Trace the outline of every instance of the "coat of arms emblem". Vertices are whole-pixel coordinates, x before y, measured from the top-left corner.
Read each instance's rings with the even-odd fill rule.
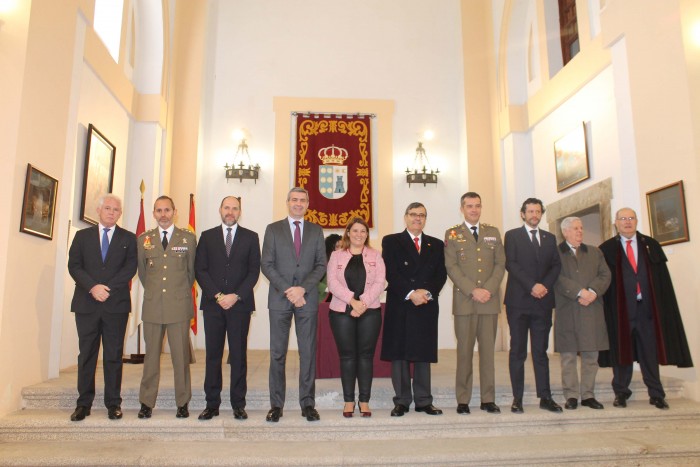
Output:
[[[348,185],[348,168],[344,163],[348,156],[348,150],[333,145],[318,150],[318,156],[322,163],[319,167],[318,181],[320,194],[329,199],[338,199],[343,197],[347,193]]]

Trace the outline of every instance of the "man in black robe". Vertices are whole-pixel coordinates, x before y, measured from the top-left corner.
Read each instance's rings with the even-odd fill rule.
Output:
[[[613,389],[615,393],[614,407],[626,407],[626,401],[632,395],[629,387],[632,377],[634,360],[639,362],[644,382],[647,386],[651,404],[660,409],[669,409],[659,374],[659,364],[692,367],[692,360],[670,275],[666,265],[667,259],[659,243],[652,238],[637,232],[637,217],[635,211],[629,208],[622,208],[616,214],[615,224],[618,234],[599,246],[612,273],[612,282],[604,296],[605,314],[611,350],[600,352],[599,359],[600,367],[613,367]]]

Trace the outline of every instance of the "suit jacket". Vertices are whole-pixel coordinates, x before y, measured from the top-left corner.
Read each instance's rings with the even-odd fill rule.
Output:
[[[195,278],[194,262],[197,243],[195,235],[190,231],[175,227],[173,233],[166,250],[163,249],[158,228],[147,231],[140,235],[137,242],[138,252],[138,275],[144,287],[144,298],[142,312],[142,318],[144,322],[159,324],[167,324],[188,321],[193,317],[193,307],[192,288]]]
[[[505,254],[499,231],[496,227],[484,223],[480,223],[478,242],[474,239],[472,231],[463,222],[445,231],[445,261],[447,273],[454,284],[453,291],[453,305],[452,310],[454,315],[491,314],[499,314],[501,305],[499,294],[499,288],[505,272]],[[491,298],[487,303],[482,303],[472,300],[471,291],[476,287],[488,290],[491,294]]]
[[[327,263],[324,238],[321,227],[308,221],[304,221],[300,259],[296,258],[288,217],[267,226],[264,237],[261,260],[261,270],[270,283],[268,298],[268,308],[275,310],[288,310],[292,306],[285,296],[285,290],[293,286],[300,286],[305,289],[305,298],[308,308],[318,308],[318,284],[325,272]]]
[[[423,362],[437,362],[438,317],[439,311],[438,296],[447,279],[444,254],[444,244],[442,240],[422,234],[420,255],[417,251],[409,233],[405,230],[400,233],[384,236],[382,243],[382,254],[386,269],[386,275],[388,283],[381,356],[383,360],[403,360]],[[433,299],[425,305],[416,306],[406,298],[410,290],[425,289],[431,292]]]
[[[255,311],[255,300],[253,291],[260,274],[260,247],[257,233],[238,225],[233,240],[230,256],[226,256],[226,247],[221,225],[202,232],[197,246],[195,262],[195,272],[198,283],[202,290],[202,296],[199,308],[205,311],[222,309],[214,297],[220,292],[225,294],[236,293],[240,298],[231,309],[235,311],[250,312]]]
[[[345,277],[345,272],[352,255],[348,250],[337,250],[332,253],[327,268],[327,274],[328,288],[332,295],[330,310],[341,312],[345,312],[347,306],[354,297],[354,292],[349,289]],[[364,292],[360,296],[360,300],[369,308],[380,308],[380,296],[385,287],[386,269],[380,252],[370,247],[365,247],[362,253],[366,276]]]
[[[652,238],[637,232],[638,262],[639,270],[646,269],[646,277],[640,278],[639,282],[642,288],[642,296],[650,301],[651,317],[656,334],[657,354],[660,365],[675,365],[682,368],[694,366],[693,364],[671,278],[666,264],[667,258],[660,244]],[[599,354],[599,364],[604,367],[624,365],[632,365],[635,354],[628,314],[628,308],[637,304],[630,300],[636,300],[636,280],[624,280],[635,275],[620,242],[620,234],[599,245],[612,274],[612,281],[604,297],[605,316],[609,337],[610,349]]]
[[[100,242],[100,233],[97,225],[77,231],[69,250],[68,269],[71,276],[75,281],[75,289],[70,311],[78,313],[89,313],[101,310],[112,313],[129,313],[131,309],[129,283],[136,273],[137,257],[136,238],[134,234],[118,226],[115,227],[106,258],[102,261]],[[110,297],[104,302],[99,302],[90,295],[89,291],[97,284],[103,284],[110,288]]]
[[[523,226],[506,232],[504,242],[508,275],[504,302],[507,307],[533,309],[543,311],[550,311],[555,307],[554,286],[561,269],[561,263],[554,235],[541,229],[539,230],[540,242],[539,252],[531,240],[530,233]],[[535,299],[531,294],[531,289],[537,283],[543,284],[549,292],[543,299]]]
[[[555,351],[562,352],[597,351],[608,349],[609,344],[603,309],[603,295],[610,285],[611,274],[601,251],[593,246],[581,244],[575,256],[565,241],[558,246],[562,265],[561,272],[555,286],[556,319],[554,325]],[[578,294],[583,289],[591,289],[599,296],[590,305],[585,306],[578,304]]]

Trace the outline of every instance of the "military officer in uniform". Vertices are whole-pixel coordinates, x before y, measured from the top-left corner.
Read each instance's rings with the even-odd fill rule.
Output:
[[[495,384],[494,351],[500,306],[499,287],[505,272],[505,252],[499,231],[496,227],[480,222],[482,205],[480,195],[474,192],[467,192],[461,198],[461,211],[466,221],[447,230],[445,234],[445,260],[447,272],[454,285],[453,290],[453,309],[455,332],[457,339],[457,363],[456,382],[457,414],[470,414],[469,404],[472,394],[473,370],[473,351],[476,340],[478,342],[479,360],[480,408],[490,413],[500,413],[500,409],[495,403]]]
[[[176,416],[183,419],[189,416],[188,405],[191,397],[190,364],[192,360],[190,336],[190,321],[193,315],[192,287],[195,279],[195,268],[196,236],[189,231],[175,227],[172,221],[177,213],[172,199],[167,196],[161,196],[155,201],[153,215],[158,224],[157,228],[144,232],[138,239],[138,275],[144,287],[144,297],[142,318],[146,351],[139,397],[141,404],[138,418],[150,418],[156,402],[160,375],[160,359],[164,336],[167,331],[173,366],[177,409]]]

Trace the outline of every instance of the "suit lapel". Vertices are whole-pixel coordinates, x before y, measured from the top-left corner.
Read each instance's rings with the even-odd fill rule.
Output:
[[[404,248],[408,251],[414,259],[418,260],[422,254],[423,250],[423,240],[424,236],[421,233],[421,255],[416,249],[415,244],[413,240],[414,236],[406,229],[400,236],[400,242]]]

